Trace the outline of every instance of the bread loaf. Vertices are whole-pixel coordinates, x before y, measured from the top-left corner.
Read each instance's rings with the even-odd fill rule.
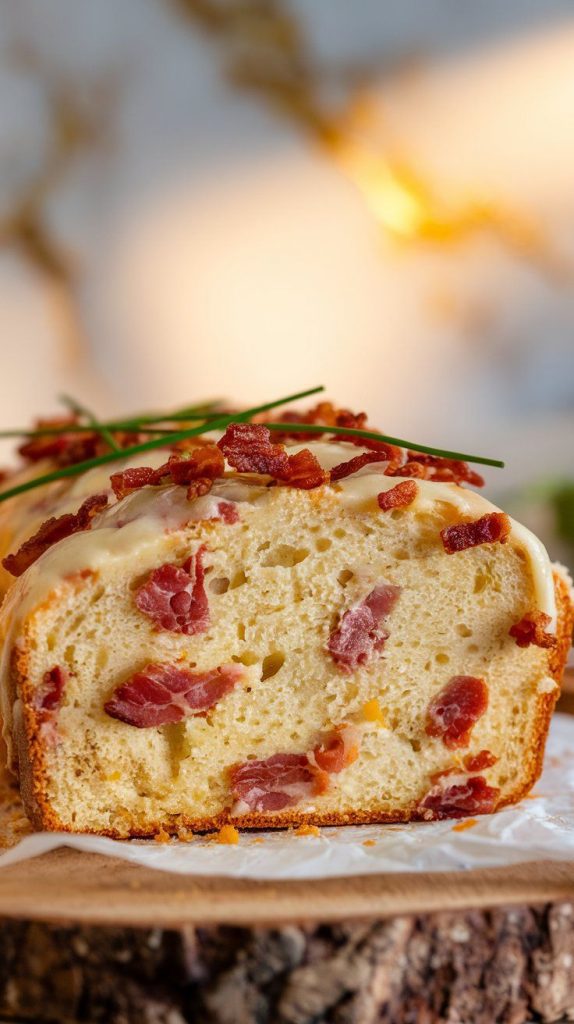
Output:
[[[523,798],[540,773],[549,720],[557,697],[572,628],[572,607],[568,583],[535,537],[470,488],[435,478],[403,459],[399,475],[388,476],[389,460],[340,440],[302,442],[287,438],[280,459],[290,459],[290,474],[257,460],[247,442],[242,462],[235,447],[219,443],[229,460],[203,489],[150,475],[167,457],[155,452],[113,465],[115,495],[105,466],[0,505],[0,538],[7,568],[3,581],[7,591],[0,615],[4,654],[1,689],[4,735],[28,813],[39,828],[127,837],[212,829],[228,822],[243,828],[423,820],[489,813]],[[50,544],[24,543],[49,517],[76,516],[75,529]],[[149,482],[137,487],[129,471],[145,465]],[[322,467],[316,481],[308,475],[313,464]]]

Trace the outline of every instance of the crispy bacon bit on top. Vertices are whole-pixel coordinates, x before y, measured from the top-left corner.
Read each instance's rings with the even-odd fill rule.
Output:
[[[469,676],[454,676],[432,700],[427,710],[426,733],[432,737],[441,737],[445,745],[451,750],[468,745],[472,728],[488,708],[488,688],[484,680]]]
[[[204,444],[171,455],[166,463],[156,469],[148,467],[139,467],[131,468],[112,474],[110,480],[116,498],[121,499],[131,492],[145,486],[158,486],[171,483],[188,487],[188,498],[191,500],[209,492],[215,479],[224,474],[224,461],[222,453],[215,444]]]
[[[260,812],[280,811],[297,803],[302,800],[325,791],[328,782],[326,774],[311,764],[306,754],[278,753],[264,760],[254,760],[235,765],[231,768],[230,777],[233,796],[246,805],[251,811]]]
[[[262,425],[243,423],[229,424],[218,444],[230,465],[241,473],[255,473],[268,475],[278,481],[300,489],[311,489],[319,486],[326,481],[328,476],[311,452],[306,449],[290,456],[283,445],[272,443],[270,431]]]
[[[484,478],[463,461],[451,459],[441,456],[436,456],[419,452],[408,450],[406,468],[414,462],[424,470],[424,474],[419,471],[412,473],[405,472],[404,475],[421,476],[435,482],[452,482],[458,484],[468,484],[479,487],[484,486]]]
[[[434,787],[425,797],[420,806],[423,817],[427,820],[442,820],[452,818],[460,818],[491,813],[494,811],[501,791],[495,787],[489,787],[483,776],[474,776],[458,783]]]
[[[328,641],[327,648],[339,668],[346,672],[351,672],[368,660],[375,651],[380,651],[389,635],[382,625],[393,610],[401,592],[401,588],[385,583],[379,583],[363,601],[343,613],[338,626],[331,634]]]
[[[385,511],[407,507],[413,503],[417,496],[418,492],[418,488],[417,483],[413,480],[406,480],[385,491],[379,493],[377,497],[377,501],[381,510]]]
[[[464,766],[467,772],[479,772],[491,767],[498,762],[498,758],[490,751],[485,749],[474,755],[467,755],[464,759]]]
[[[50,670],[45,672],[40,686],[35,689],[33,697],[34,707],[39,711],[45,713],[52,713],[59,709],[63,695],[65,685],[67,678],[67,674],[63,668],[57,665]]]
[[[333,483],[357,472],[365,466],[375,463],[382,462],[390,462],[390,457],[388,453],[384,451],[368,451],[339,464],[332,468],[330,472],[330,478]]]
[[[288,475],[286,481],[291,487],[308,490],[318,487],[325,483],[328,478],[328,474],[322,467],[314,455],[308,449],[304,449],[288,457]]]
[[[36,533],[22,544],[16,553],[7,555],[2,561],[4,568],[15,577],[19,576],[55,543],[75,533],[87,530],[91,528],[93,518],[108,506],[108,496],[104,493],[89,496],[82,504],[76,513],[67,513],[58,517],[53,517],[44,522]]]
[[[453,525],[442,530],[440,534],[445,551],[450,554],[462,551],[468,548],[484,544],[497,542],[505,543],[511,531],[511,521],[506,513],[494,512],[486,514],[477,520]]]
[[[349,410],[336,408],[331,402],[320,402],[314,407],[304,412],[298,412],[294,410],[287,410],[280,417],[278,422],[285,423],[285,432],[278,435],[281,439],[304,440],[315,440],[323,435],[315,432],[307,432],[303,430],[289,429],[289,423],[301,424],[322,425],[329,427],[341,427],[365,430],[369,428],[367,422],[367,415],[363,413],[355,414]],[[349,440],[348,434],[344,440]]]
[[[243,675],[243,668],[235,664],[224,665],[201,673],[195,673],[177,665],[161,664],[148,664],[145,668],[135,674],[116,688],[111,698],[104,706],[106,713],[111,717],[138,728],[154,727],[177,722],[188,716],[205,712],[212,708],[234,688]]]
[[[49,459],[61,466],[71,465],[104,454],[110,450],[108,444],[101,434],[95,431],[78,433],[68,429],[78,424],[78,418],[73,416],[63,418],[39,419],[34,426],[38,429],[50,428],[59,432],[30,438],[18,450],[20,455],[29,462],[36,462],[43,459]],[[122,448],[140,443],[148,439],[148,435],[141,432],[114,431],[113,436],[117,445]]]
[[[328,773],[338,773],[358,759],[360,744],[360,730],[356,727],[345,723],[337,726],[323,737],[321,741],[314,749],[311,759],[320,769]]]
[[[509,635],[515,639],[517,645],[522,648],[533,645],[546,649],[553,648],[557,642],[556,636],[547,632],[546,628],[552,621],[551,616],[543,612],[534,610],[525,614],[522,619],[510,628]]]
[[[44,459],[58,459],[77,438],[77,434],[66,432],[66,428],[76,425],[77,421],[75,416],[66,417],[38,419],[34,425],[35,429],[48,429],[61,430],[61,433],[43,435],[31,438],[18,448],[18,452],[26,461],[35,462]]]
[[[182,566],[166,563],[153,570],[146,581],[135,593],[135,602],[139,610],[150,618],[157,628],[190,635],[205,632],[210,620],[208,600],[204,584],[205,573],[202,561],[205,549],[202,545],[194,555],[190,556]]]
[[[112,488],[117,499],[120,500],[128,494],[147,485],[151,485],[155,483],[155,470],[149,467],[136,467],[117,472],[111,475],[110,480]]]
[[[465,462],[404,449],[385,441],[348,435],[330,434],[330,441],[341,441],[365,448],[379,455],[379,459],[366,460],[364,456],[358,456],[359,462],[354,460],[338,465],[331,473],[331,480],[342,479],[361,468],[370,461],[388,461],[389,465],[385,470],[385,475],[410,477],[482,487],[485,480]],[[277,440],[315,440],[323,435],[289,428],[289,424],[311,424],[317,426],[350,428],[375,432],[375,428],[368,424],[365,412],[355,414],[349,410],[336,408],[331,402],[322,402],[310,410],[300,413],[291,409],[282,415],[279,421],[285,423],[285,432],[277,435]]]

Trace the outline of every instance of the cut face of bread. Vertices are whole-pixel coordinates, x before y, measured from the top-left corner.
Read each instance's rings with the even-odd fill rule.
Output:
[[[557,696],[571,625],[571,607],[565,582],[553,575],[543,546],[478,495],[452,484],[404,480],[412,487],[392,493],[399,481],[367,467],[338,483],[302,490],[236,474],[216,482],[209,495],[189,502],[183,487],[142,488],[109,508],[91,528],[54,544],[10,589],[2,614],[6,652],[2,697],[6,735],[28,809],[40,827],[126,836],[213,828],[227,822],[246,827],[420,820],[487,813],[524,796],[539,774],[549,718]],[[348,445],[308,445],[326,466],[357,455]],[[481,529],[459,546],[456,527],[479,521]],[[85,477],[81,497],[102,485]]]

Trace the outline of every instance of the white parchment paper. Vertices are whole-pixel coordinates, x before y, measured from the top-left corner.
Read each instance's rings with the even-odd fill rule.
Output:
[[[499,813],[478,818],[475,826],[463,831],[453,830],[454,821],[398,825],[322,828],[320,836],[297,836],[290,832],[244,833],[236,846],[220,845],[212,840],[197,837],[190,843],[174,841],[162,845],[153,840],[117,841],[101,837],[48,833],[28,835],[17,845],[0,856],[0,868],[63,846],[113,856],[160,870],[188,874],[276,880],[321,878],[386,872],[459,871],[482,867],[494,867],[541,859],[574,860],[574,717],[556,714],[551,725],[543,775],[530,796],[519,805]]]

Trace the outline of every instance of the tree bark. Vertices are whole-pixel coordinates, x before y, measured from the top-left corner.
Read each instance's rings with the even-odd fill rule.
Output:
[[[0,931],[0,1020],[99,1024],[374,1024],[520,1024],[574,1020],[574,903],[555,903],[540,907],[514,907],[322,925],[315,923],[277,927],[187,927],[173,931],[61,925],[5,920]]]

